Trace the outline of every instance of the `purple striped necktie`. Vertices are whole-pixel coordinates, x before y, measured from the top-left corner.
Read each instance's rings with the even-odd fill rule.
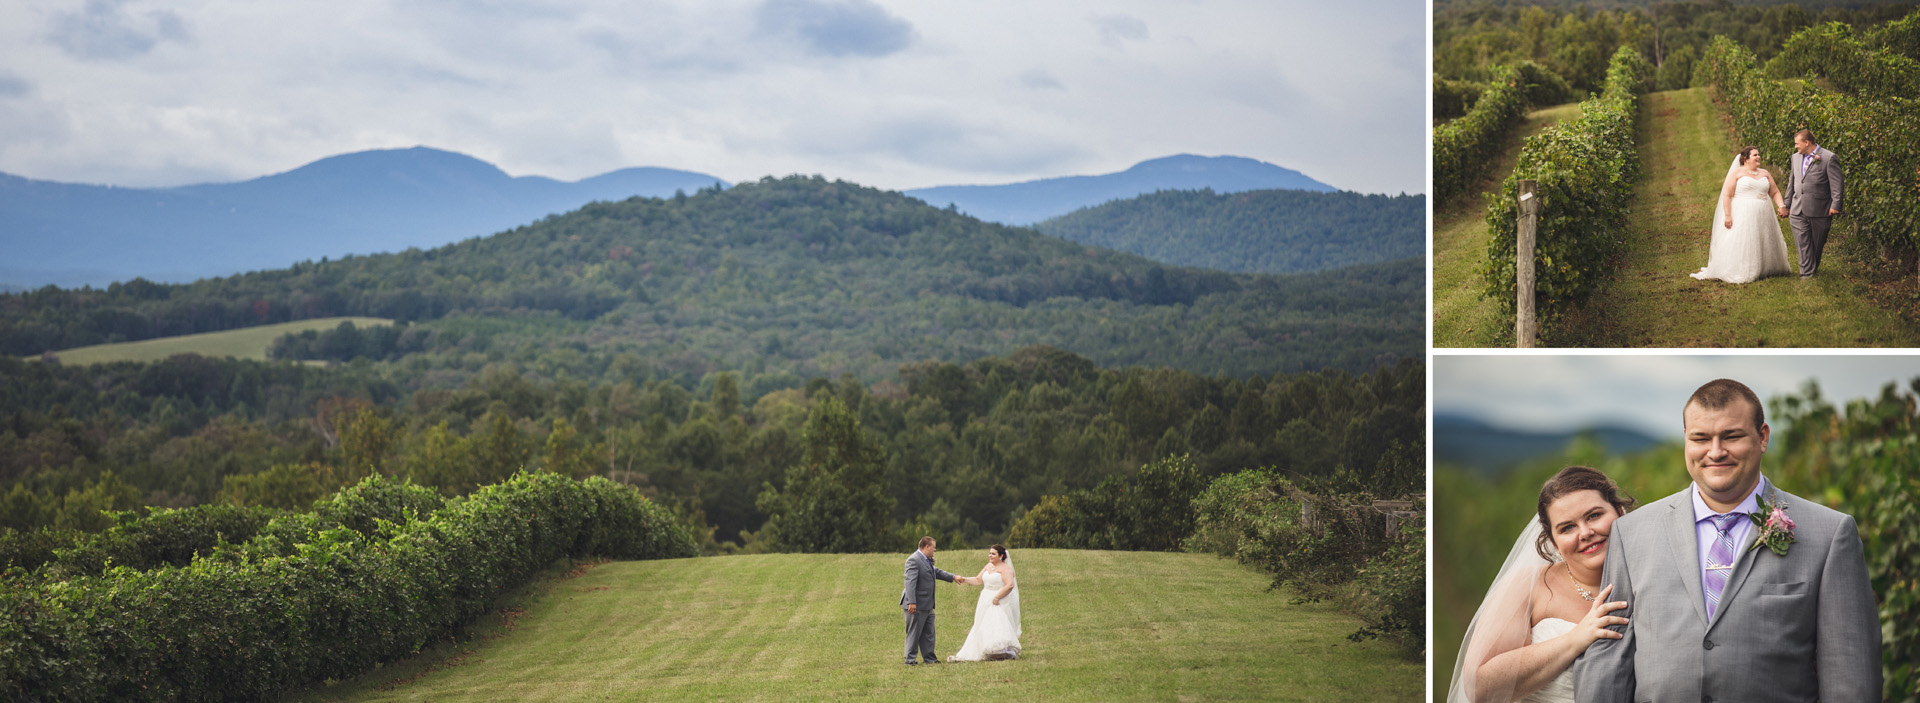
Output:
[[[1747,519],[1746,515],[1737,512],[1709,517],[1717,531],[1717,535],[1708,552],[1708,564],[1703,584],[1706,599],[1707,617],[1711,621],[1718,607],[1735,559],[1736,548],[1728,531],[1739,519]]]

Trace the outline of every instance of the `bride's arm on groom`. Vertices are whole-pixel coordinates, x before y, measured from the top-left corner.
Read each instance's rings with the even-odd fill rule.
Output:
[[[1624,623],[1632,614],[1631,607],[1623,607],[1616,616],[1622,622],[1609,626],[1609,636],[1594,639],[1591,646],[1574,662],[1575,699],[1583,703],[1629,703],[1634,700],[1635,687],[1634,654],[1636,646],[1633,629]],[[1624,606],[1632,601],[1634,593],[1625,545],[1624,526],[1616,521],[1608,541],[1605,563],[1602,570],[1602,581]]]

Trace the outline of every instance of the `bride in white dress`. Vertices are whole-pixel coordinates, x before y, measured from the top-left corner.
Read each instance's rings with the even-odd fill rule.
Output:
[[[1468,629],[1459,652],[1447,698],[1448,703],[1572,703],[1575,698],[1570,664],[1597,639],[1622,637],[1606,627],[1626,623],[1626,618],[1608,614],[1625,607],[1627,603],[1606,601],[1612,587],[1599,588],[1611,524],[1633,504],[1610,479],[1597,470],[1578,466],[1565,468],[1542,486],[1535,515],[1514,545]]]
[[[949,662],[1017,659],[1020,651],[1021,620],[1019,595],[1015,571],[1004,546],[996,544],[988,549],[988,562],[976,577],[956,577],[956,582],[984,586],[983,591],[977,603],[973,625],[959,653],[948,658]]]
[[[1692,274],[1693,278],[1705,280],[1713,279],[1739,284],[1790,272],[1787,250],[1778,218],[1785,215],[1784,200],[1770,172],[1762,168],[1761,155],[1757,147],[1744,147],[1737,155],[1725,179],[1718,199],[1711,236],[1708,265]]]

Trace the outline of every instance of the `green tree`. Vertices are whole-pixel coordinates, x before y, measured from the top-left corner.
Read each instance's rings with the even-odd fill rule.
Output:
[[[800,463],[788,469],[784,491],[766,482],[755,505],[769,518],[765,528],[777,551],[821,553],[857,553],[888,549],[889,522],[894,500],[886,494],[883,476],[886,455],[878,442],[866,436],[858,418],[839,399],[829,396],[816,403],[802,432],[803,455]]]
[[[344,462],[343,483],[350,484],[373,474],[386,474],[387,458],[396,442],[395,430],[392,422],[384,414],[372,407],[365,407],[354,415],[352,420],[341,432],[340,441]],[[352,323],[341,323],[346,326]]]
[[[576,479],[584,478],[594,474],[595,460],[599,452],[595,451],[596,447],[580,447],[577,430],[563,418],[555,418],[546,443],[546,470]]]

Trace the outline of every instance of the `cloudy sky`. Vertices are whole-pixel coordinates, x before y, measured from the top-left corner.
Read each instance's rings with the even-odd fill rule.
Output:
[[[252,178],[348,151],[425,145],[471,154],[515,174],[577,179],[627,166],[659,166],[703,172],[733,181],[796,173],[818,174],[894,189],[1118,171],[1142,160],[1179,153],[1246,156],[1292,168],[1342,189],[1384,193],[1425,192],[1425,2],[1418,0],[1048,0],[480,0],[460,3],[407,0],[216,2],[210,0],[12,0],[0,4],[0,171],[38,179],[134,186],[161,186]]]
[[[1822,397],[1838,406],[1852,399],[1878,397],[1883,384],[1892,381],[1905,391],[1909,381],[1920,376],[1920,356],[1642,356],[1636,355],[1470,356],[1436,355],[1433,364],[1433,400],[1435,413],[1468,414],[1509,428],[1551,431],[1584,429],[1600,423],[1617,423],[1663,438],[1679,439],[1681,409],[1695,388],[1717,378],[1732,378],[1750,386],[1763,400],[1800,390],[1809,379],[1818,382]]]

